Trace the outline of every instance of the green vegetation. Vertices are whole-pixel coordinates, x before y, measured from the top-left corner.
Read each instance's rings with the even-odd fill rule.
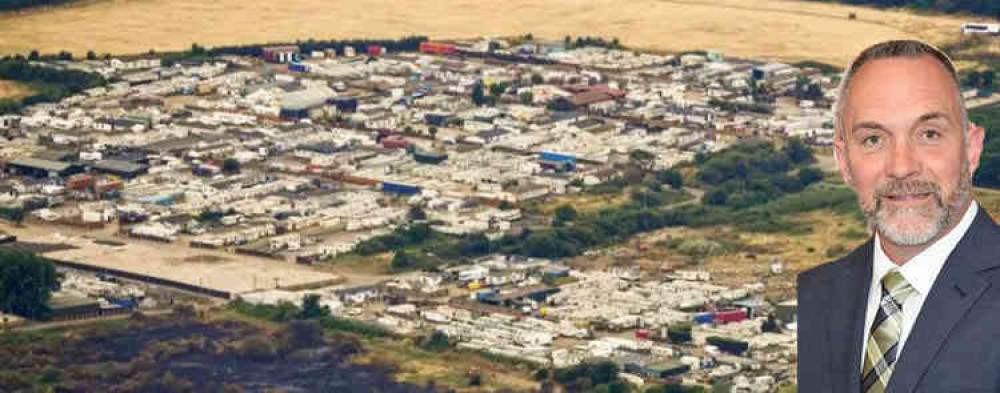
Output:
[[[774,111],[774,107],[764,103],[757,102],[751,103],[731,101],[725,101],[714,98],[709,99],[709,105],[727,111],[740,111],[764,114],[772,114]]]
[[[66,70],[29,64],[29,61],[20,56],[15,58],[6,57],[0,61],[0,79],[16,81],[30,85],[36,93],[21,99],[0,99],[0,114],[17,112],[26,106],[46,102],[56,102],[64,98],[93,87],[104,85],[106,81],[101,75],[75,70]],[[65,58],[67,54],[59,56]],[[37,57],[37,53],[32,57]]]
[[[0,11],[12,11],[21,10],[34,7],[51,6],[63,4],[71,2],[73,0],[0,0]]]
[[[391,335],[390,333],[378,326],[350,319],[343,318],[330,315],[330,311],[327,307],[319,308],[316,302],[319,299],[308,296],[303,299],[303,309],[289,302],[282,302],[277,305],[254,305],[238,299],[230,302],[228,308],[239,313],[259,319],[280,323],[286,323],[296,320],[314,320],[322,327],[328,330],[358,334],[368,337],[379,337]]]
[[[902,7],[920,11],[933,11],[949,13],[969,13],[993,17],[1000,17],[1000,3],[989,1],[949,0],[814,0],[812,1],[832,2],[856,5],[867,5],[879,7]]]
[[[611,49],[624,49],[617,37],[609,41],[601,37],[580,36],[575,38],[575,40],[570,36],[567,35],[564,39],[564,44],[567,50],[568,49],[580,48],[589,46],[594,47],[601,47]]]
[[[786,194],[799,192],[822,179],[822,173],[817,170],[804,167],[815,160],[811,151],[799,139],[790,139],[782,151],[776,150],[773,144],[764,142],[752,142],[737,144],[709,157],[705,157],[696,178],[702,183],[709,187],[702,201],[707,205],[727,206],[739,209],[762,204]],[[789,172],[796,168],[804,168],[794,177]]]
[[[11,313],[27,318],[45,320],[51,316],[51,309],[46,305],[51,293],[58,285],[57,273],[52,263],[36,255],[4,249],[0,249],[0,311]]]
[[[975,108],[969,111],[968,116],[972,122],[986,129],[986,136],[978,170],[974,175],[974,184],[981,187],[1000,188],[1000,136],[1000,105],[990,105],[990,106]]]
[[[633,391],[633,387],[618,377],[619,369],[615,363],[608,361],[599,361],[595,362],[588,362],[565,368],[556,369],[551,373],[537,373],[536,378],[550,378],[555,382],[561,385],[565,391],[574,392],[610,392],[627,393]]]

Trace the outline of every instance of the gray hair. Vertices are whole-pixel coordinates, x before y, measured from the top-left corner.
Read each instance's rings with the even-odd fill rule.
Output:
[[[966,108],[961,91],[961,87],[958,75],[951,59],[941,50],[929,44],[915,40],[890,40],[870,46],[859,54],[845,71],[839,85],[839,93],[834,106],[835,137],[842,140],[845,136],[844,112],[850,92],[849,86],[856,72],[864,65],[873,60],[893,58],[916,58],[927,55],[931,56],[944,66],[951,76],[954,83],[958,104],[960,109],[963,135],[968,132],[968,124]]]

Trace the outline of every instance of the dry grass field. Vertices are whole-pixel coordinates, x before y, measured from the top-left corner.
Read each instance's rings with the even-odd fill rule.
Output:
[[[970,18],[916,15],[908,12],[786,0],[463,0],[434,0],[401,2],[392,0],[346,1],[295,0],[281,2],[169,0],[101,0],[0,16],[0,53],[27,52],[34,48],[48,54],[66,49],[82,56],[88,49],[101,53],[142,53],[150,49],[175,50],[188,48],[194,42],[211,47],[228,44],[359,37],[386,38],[417,34],[437,39],[519,35],[530,32],[537,37],[560,39],[567,35],[594,35],[619,38],[629,46],[671,52],[702,49],[715,50],[731,56],[761,58],[788,61],[808,59],[841,65],[866,45],[889,38],[916,37],[942,44],[958,39],[958,26]],[[847,17],[852,11],[857,14],[854,21]]]
[[[16,82],[4,80],[0,80],[0,99],[19,99],[31,95],[33,91],[30,87]]]

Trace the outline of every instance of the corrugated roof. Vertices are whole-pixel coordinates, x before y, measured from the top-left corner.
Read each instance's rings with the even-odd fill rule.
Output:
[[[101,160],[92,165],[94,168],[109,171],[133,173],[140,172],[148,168],[146,165],[133,163],[131,162],[115,160]]]
[[[28,157],[30,158],[24,158],[18,159],[8,162],[8,165],[14,165],[26,167],[35,168],[51,171],[61,172],[67,169],[72,165],[71,163],[55,161]]]

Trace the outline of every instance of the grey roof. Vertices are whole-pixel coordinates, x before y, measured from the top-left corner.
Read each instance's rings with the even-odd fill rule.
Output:
[[[281,108],[285,110],[301,110],[306,109],[324,104],[327,100],[335,96],[333,89],[318,87],[284,94],[280,99]]]
[[[114,160],[102,160],[93,164],[93,168],[97,169],[120,172],[136,173],[146,170],[148,166],[141,164],[134,163],[126,161]]]
[[[61,172],[67,169],[73,165],[72,163],[63,162],[29,157],[30,158],[23,158],[14,160],[9,162],[8,165],[14,165],[41,169],[51,171]]]

